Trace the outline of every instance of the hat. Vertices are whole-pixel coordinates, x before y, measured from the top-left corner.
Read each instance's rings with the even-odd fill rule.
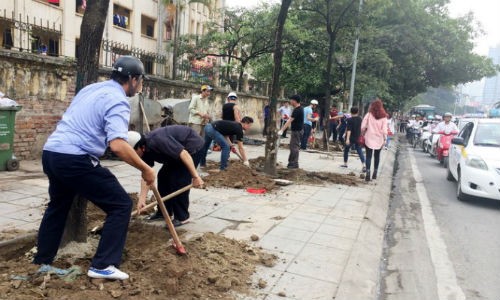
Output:
[[[447,111],[444,115],[444,117],[452,117],[452,113],[448,112]]]
[[[209,91],[214,90],[212,89],[214,88],[209,85],[202,85],[201,87],[201,91],[207,90],[211,90]]]
[[[317,100],[315,99],[313,99],[313,101],[312,99],[310,103],[314,105],[318,105],[319,104]]]
[[[135,131],[129,131],[128,133],[128,137],[127,141],[129,145],[133,148],[135,147],[138,142],[139,142],[141,138],[141,134]]]
[[[234,99],[238,98],[237,94],[234,92],[230,92],[227,97],[227,98]]]

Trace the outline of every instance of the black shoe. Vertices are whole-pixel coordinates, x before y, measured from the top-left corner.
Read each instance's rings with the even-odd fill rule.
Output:
[[[161,219],[163,219],[163,215],[160,213],[161,214],[155,213],[152,214],[145,218],[145,220],[150,221],[155,221]]]
[[[296,166],[289,165],[288,164],[287,169],[297,169],[300,167]]]
[[[370,177],[370,170],[367,170],[366,173],[365,177],[365,181],[367,182],[371,180]]]
[[[375,169],[372,176],[372,179],[377,179],[377,169]]]
[[[180,221],[176,219],[174,219],[173,218],[172,223],[174,226],[174,227],[178,227],[186,224],[190,222],[189,219],[188,219],[184,221]]]

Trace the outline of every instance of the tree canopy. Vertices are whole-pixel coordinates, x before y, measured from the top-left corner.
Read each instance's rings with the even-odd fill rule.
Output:
[[[360,44],[356,77],[355,104],[360,105],[376,96],[381,97],[389,108],[402,109],[404,104],[417,95],[432,87],[447,87],[476,80],[495,74],[496,69],[491,60],[474,53],[472,40],[479,32],[471,15],[460,18],[450,18],[447,8],[448,0],[367,0],[360,14],[357,0],[320,1],[306,0],[294,0],[284,27],[281,84],[289,93],[299,93],[307,97],[326,95],[325,88],[329,87],[333,91],[348,91],[351,73],[353,48],[356,37],[356,27],[360,25]],[[223,24],[210,24],[208,33],[186,48],[186,53],[227,57],[225,73],[228,78],[234,67],[240,76],[247,71],[260,80],[271,81],[273,62],[272,49],[278,5],[263,4],[255,9],[226,10]]]

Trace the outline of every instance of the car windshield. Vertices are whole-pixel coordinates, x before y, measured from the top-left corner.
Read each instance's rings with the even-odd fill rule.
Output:
[[[500,124],[496,123],[480,123],[478,125],[474,140],[474,145],[481,146],[500,147]]]

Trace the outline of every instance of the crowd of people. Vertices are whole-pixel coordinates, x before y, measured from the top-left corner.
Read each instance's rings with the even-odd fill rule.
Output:
[[[338,143],[343,147],[344,161],[340,167],[348,168],[348,160],[351,150],[355,150],[358,154],[362,166],[362,170],[365,174],[365,180],[369,181],[377,178],[381,150],[390,146],[390,137],[395,133],[395,123],[390,115],[386,111],[381,100],[377,99],[371,103],[367,114],[363,117],[359,116],[359,107],[352,107],[349,114],[338,111],[336,104],[332,106],[329,112],[327,125],[328,130],[327,135],[329,141]],[[314,132],[315,127],[314,122],[318,126],[320,122],[316,112],[319,102],[314,99],[310,101],[310,105],[302,108],[300,95],[293,95],[278,110],[280,125],[280,129],[278,133],[282,138],[286,138],[287,129],[291,127],[290,151],[287,168],[293,169],[299,167],[299,151],[307,149],[309,139]],[[373,156],[373,170],[371,165]]]
[[[243,143],[243,138],[254,122],[252,117],[242,115],[235,92],[229,93],[223,106],[220,120],[214,120],[210,112],[209,97],[213,89],[208,85],[201,86],[200,93],[193,96],[190,102],[188,126],[167,124],[146,134],[129,130],[130,106],[127,98],[141,92],[145,74],[143,65],[136,57],[122,56],[115,62],[109,80],[89,85],[77,93],[55,130],[49,137],[43,149],[42,164],[49,181],[49,201],[38,232],[37,252],[32,263],[40,265],[39,272],[63,273],[65,271],[51,266],[59,248],[69,211],[75,196],[79,195],[89,200],[106,213],[106,217],[98,247],[87,274],[90,278],[99,278],[125,280],[129,278],[128,274],[119,270],[132,208],[132,201],[117,179],[108,169],[101,166],[99,159],[108,147],[122,160],[141,171],[140,191],[137,208],[140,213],[145,207],[148,190],[151,185],[157,185],[161,198],[187,186],[202,187],[204,182],[199,173],[199,166],[205,166],[208,152],[216,143],[221,152],[219,168],[221,172],[227,168],[230,154],[235,153],[246,167],[250,165]],[[385,111],[381,99],[377,99],[371,105],[368,113],[361,119],[358,107],[352,107],[349,114],[338,111],[336,106],[332,106],[328,119],[329,138],[344,144],[344,163],[341,167],[346,167],[351,148],[358,152],[367,180],[376,179],[381,149],[388,144],[388,135],[394,127]],[[309,139],[321,125],[317,109],[319,102],[313,98],[304,108],[300,95],[293,95],[278,109],[280,126],[278,134],[281,138],[290,138],[290,151],[287,167],[291,169],[299,168],[299,151],[307,149]],[[189,189],[164,203],[174,226],[181,226],[189,222]],[[268,103],[264,112],[265,133],[269,129],[270,109]],[[163,218],[159,210],[146,218],[152,220]],[[156,162],[162,165],[157,174],[152,167]],[[374,167],[370,167],[373,155]],[[364,145],[359,137],[364,137]],[[363,145],[366,153],[366,160],[363,151]]]

